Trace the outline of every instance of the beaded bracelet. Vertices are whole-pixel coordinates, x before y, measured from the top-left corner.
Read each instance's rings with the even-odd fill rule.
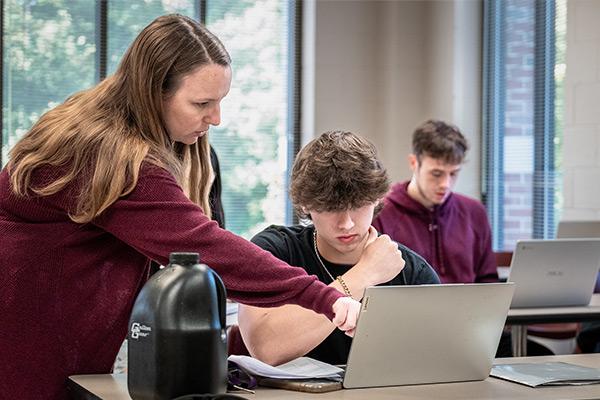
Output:
[[[352,295],[348,287],[342,277],[343,276],[337,276],[336,279],[340,284],[341,285],[346,296],[351,297],[352,297]]]

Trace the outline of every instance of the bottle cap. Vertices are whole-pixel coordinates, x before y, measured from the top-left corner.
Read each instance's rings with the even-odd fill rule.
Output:
[[[169,263],[181,265],[185,265],[198,264],[200,260],[199,254],[194,252],[171,252],[169,259]]]

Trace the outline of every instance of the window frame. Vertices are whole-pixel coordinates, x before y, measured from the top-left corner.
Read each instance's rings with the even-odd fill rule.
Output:
[[[290,224],[297,221],[289,196],[288,190],[292,164],[295,156],[298,153],[301,141],[301,94],[302,46],[302,0],[285,0],[288,10],[289,35],[288,40],[288,95],[286,133],[287,143],[287,171],[284,181],[285,202],[284,206],[285,223]],[[95,0],[94,4],[95,10],[95,42],[96,48],[95,57],[95,84],[107,77],[108,57],[108,36],[109,0]],[[0,72],[4,77],[4,10],[5,4],[4,0],[0,0],[0,58],[1,62]],[[204,24],[206,23],[207,8],[208,0],[197,0],[193,2],[195,19]],[[0,85],[0,94],[4,104],[4,81]],[[4,124],[4,116],[0,121],[0,132],[3,132]],[[0,152],[0,169],[6,160],[2,160],[2,152]],[[3,148],[3,135],[0,134],[0,149]]]
[[[554,141],[555,129],[555,85],[554,68],[556,59],[555,38],[556,0],[534,1],[534,77],[533,100],[533,163],[532,196],[532,239],[543,239],[555,237],[555,228],[554,195],[557,183],[556,181]],[[505,33],[506,2],[502,0],[485,0],[483,11],[483,28],[484,46],[483,51],[482,160],[483,169],[482,180],[482,198],[487,210],[492,230],[492,245],[495,250],[505,250],[504,239],[504,123],[506,108],[506,83],[504,71],[505,49],[506,40]]]

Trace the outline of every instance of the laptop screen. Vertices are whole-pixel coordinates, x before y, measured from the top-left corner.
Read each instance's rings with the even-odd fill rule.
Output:
[[[489,374],[502,332],[514,288],[512,283],[494,283],[490,284],[465,284],[369,287],[366,291],[357,327],[350,351],[343,385],[347,388],[385,386],[476,380],[485,379]]]

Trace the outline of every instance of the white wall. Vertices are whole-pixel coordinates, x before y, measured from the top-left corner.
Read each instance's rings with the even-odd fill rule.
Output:
[[[462,128],[472,147],[456,190],[479,198],[480,187],[481,43],[481,4],[480,0],[420,1],[319,0],[306,2],[309,16],[312,20],[312,38],[306,41],[307,48],[311,49],[314,61],[305,71],[312,71],[312,80],[305,80],[304,128],[305,140],[328,129],[348,129],[368,137],[376,144],[392,178],[397,180],[409,177],[406,156],[410,150],[410,136],[415,126],[426,118],[435,117],[452,121]],[[567,0],[567,66],[566,70],[563,163],[564,219],[600,218],[600,23],[600,0]]]
[[[458,0],[456,1],[426,1],[430,9],[428,23],[431,29],[428,46],[427,99],[426,109],[430,116],[453,122],[459,127],[468,140],[470,148],[465,165],[457,184],[456,190],[476,198],[480,198],[481,188],[481,94],[482,56],[481,52],[482,40],[482,3],[474,0]]]
[[[600,14],[600,1],[592,0],[568,0],[567,5],[567,65],[565,83],[564,148],[563,152],[564,180],[564,202],[563,219],[600,219]]]
[[[304,55],[309,61],[305,64],[303,82],[303,141],[326,130],[343,129],[361,134],[374,142],[393,180],[407,179],[410,175],[407,162],[412,132],[417,125],[429,117],[444,119],[457,124],[468,138],[471,146],[467,162],[456,190],[480,198],[480,116],[481,4],[480,0],[430,1],[317,0],[305,2],[305,44]]]

